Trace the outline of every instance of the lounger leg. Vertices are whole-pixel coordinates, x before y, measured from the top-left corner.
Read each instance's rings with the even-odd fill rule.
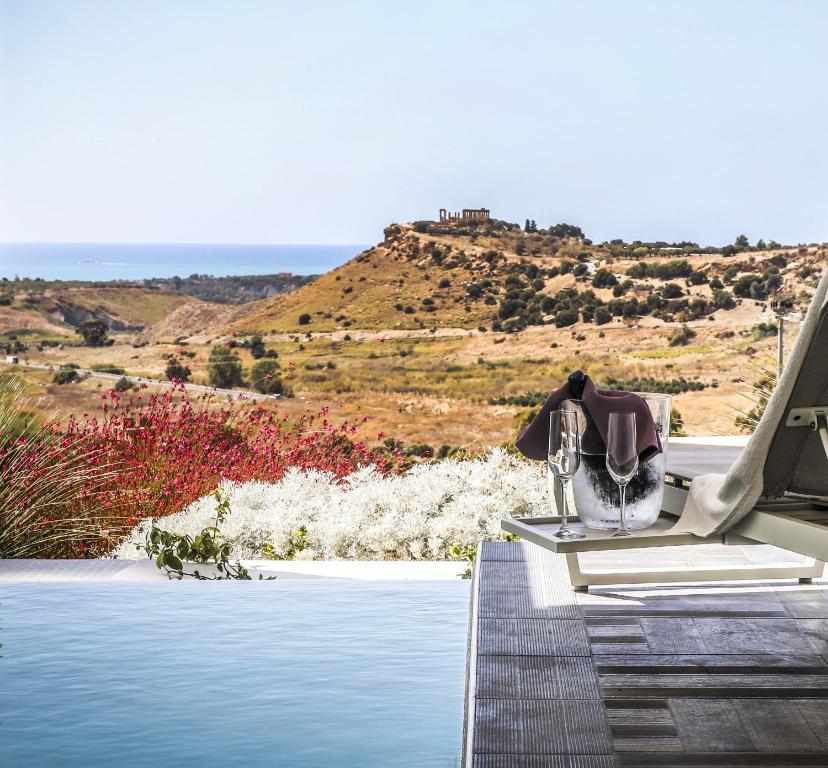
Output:
[[[825,563],[819,560],[815,560],[813,565],[814,571],[812,575],[800,577],[798,582],[801,584],[813,584],[813,578],[820,578],[823,576]]]
[[[579,592],[588,592],[589,585],[585,576],[581,571],[577,553],[566,553],[566,560],[570,578],[574,591]]]

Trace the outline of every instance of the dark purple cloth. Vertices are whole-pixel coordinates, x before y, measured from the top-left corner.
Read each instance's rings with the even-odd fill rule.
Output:
[[[602,443],[597,451],[591,446],[592,452],[603,452],[605,449],[609,416],[611,412],[632,412],[636,414],[637,446],[640,462],[645,462],[662,451],[660,440],[650,409],[641,397],[632,393],[612,390],[598,389],[589,377],[578,370],[569,376],[566,384],[549,396],[537,415],[517,438],[516,446],[526,458],[547,461],[550,419],[549,412],[560,409],[564,400],[582,400],[588,422],[584,440],[585,446],[588,433]]]

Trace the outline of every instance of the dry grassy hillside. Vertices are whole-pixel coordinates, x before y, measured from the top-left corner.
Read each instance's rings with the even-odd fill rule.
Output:
[[[9,297],[9,303],[0,314],[0,334],[21,330],[39,331],[60,336],[72,336],[75,327],[85,320],[95,318],[101,319],[110,329],[117,331],[139,331],[161,321],[181,306],[193,303],[202,303],[182,294],[170,291],[151,290],[135,287],[122,287],[113,285],[52,290],[19,290]]]
[[[696,252],[691,246],[671,248],[609,243],[596,245],[580,238],[521,232],[514,228],[484,233],[448,227],[419,231],[417,225],[404,224],[388,227],[383,242],[303,288],[247,308],[248,314],[232,326],[239,332],[268,333],[357,329],[394,330],[457,328],[515,331],[530,325],[554,324],[561,328],[579,322],[602,324],[610,317],[652,317],[665,323],[689,321],[715,315],[717,320],[747,300],[765,301],[780,282],[803,304],[828,253],[824,245],[756,250],[745,248],[733,254]],[[751,279],[759,281],[755,293],[749,292]],[[604,304],[610,315],[599,309]]]
[[[0,340],[25,363],[87,367],[113,365],[129,374],[164,379],[171,357],[190,367],[192,383],[208,384],[210,350],[231,348],[244,372],[240,387],[255,388],[254,368],[263,358],[279,365],[278,376],[296,397],[283,400],[289,411],[337,403],[345,414],[369,416],[371,428],[404,441],[409,447],[477,447],[510,441],[528,410],[579,367],[604,386],[671,392],[688,434],[735,433],[735,416],[752,406],[745,396],[764,369],[774,367],[776,325],[768,301],[781,293],[792,296],[796,310],[803,310],[828,259],[826,245],[783,247],[776,244],[700,249],[696,244],[592,243],[565,226],[532,233],[501,221],[473,229],[420,223],[389,226],[383,242],[293,293],[240,305],[211,304],[170,292],[110,286],[26,295],[21,291],[0,308]],[[51,371],[25,370],[56,402],[69,410],[94,407],[99,391],[112,383],[91,377],[66,386],[52,382]],[[70,305],[109,320],[112,346],[86,348],[73,330],[82,312],[70,322],[58,313]],[[258,357],[253,355],[253,334],[261,334]],[[790,322],[787,351],[799,325]]]

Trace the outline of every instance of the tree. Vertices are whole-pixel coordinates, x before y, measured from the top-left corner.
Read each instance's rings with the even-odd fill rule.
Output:
[[[266,394],[282,394],[283,390],[283,382],[278,374],[280,367],[277,361],[270,359],[261,359],[253,365],[250,371],[250,378],[252,386],[261,393]]]
[[[612,318],[612,314],[606,306],[598,306],[595,310],[593,318],[596,325],[602,325],[610,322]]]
[[[237,353],[233,351],[224,345],[213,345],[208,358],[208,379],[211,386],[222,388],[231,388],[242,384],[243,378],[243,372],[242,365]]]
[[[168,359],[168,363],[165,370],[165,374],[168,379],[171,380],[175,379],[183,381],[188,381],[191,374],[190,368],[181,363],[177,357],[172,356]]]
[[[555,314],[554,321],[556,327],[567,327],[574,324],[578,321],[578,314],[576,311],[569,309],[562,309]]]
[[[308,313],[301,313],[298,318],[298,325],[307,325],[311,323],[311,315]]]
[[[85,321],[78,326],[76,333],[82,336],[87,346],[98,347],[106,346],[112,343],[107,336],[107,327],[100,319],[91,319]]]
[[[528,233],[531,232],[531,224],[529,219],[528,218],[525,220],[524,231]]]
[[[255,335],[251,337],[248,345],[251,356],[255,359],[260,359],[266,355],[266,348],[260,335]]]
[[[747,235],[741,234],[736,237],[734,244],[737,248],[749,248],[749,241]]]
[[[593,277],[592,282],[593,287],[600,288],[612,287],[618,284],[618,279],[612,272],[604,268],[601,268],[596,271]]]

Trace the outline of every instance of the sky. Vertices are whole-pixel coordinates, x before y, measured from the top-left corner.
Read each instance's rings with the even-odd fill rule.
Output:
[[[791,243],[828,240],[828,45],[828,2],[799,0],[605,0],[515,2],[256,0],[0,0],[0,242],[372,243],[390,222],[436,217],[438,208],[488,207],[498,219],[577,224],[595,241],[614,238],[727,244],[739,234]]]

